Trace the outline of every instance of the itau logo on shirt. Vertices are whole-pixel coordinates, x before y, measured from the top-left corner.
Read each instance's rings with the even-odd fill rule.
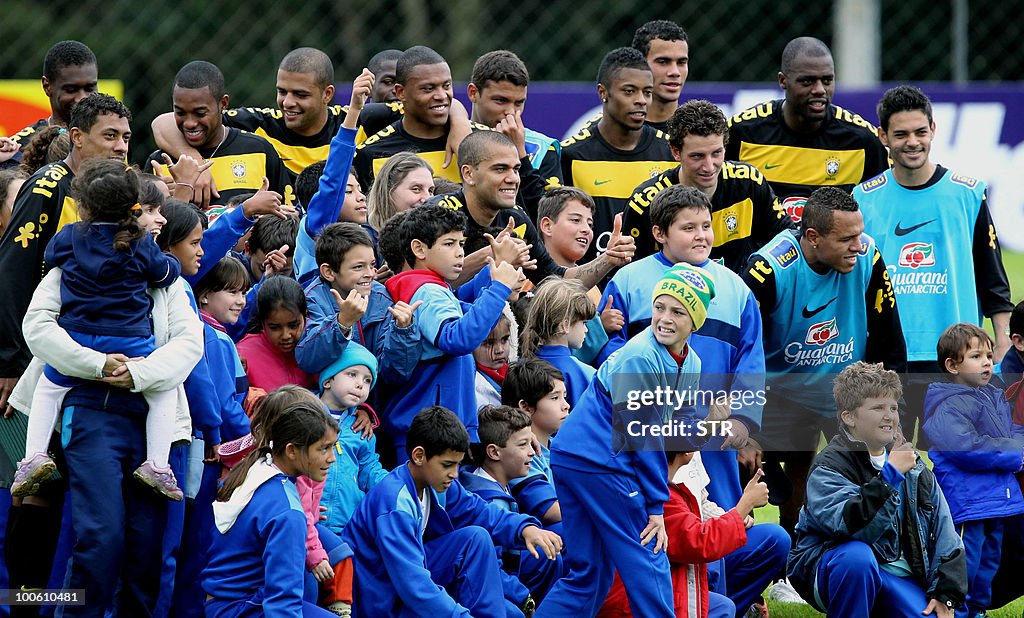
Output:
[[[907,267],[913,269],[924,267],[930,267],[935,265],[934,252],[933,245],[929,243],[917,242],[913,242],[904,245],[901,249],[898,260],[898,265],[902,267]]]
[[[786,213],[795,223],[799,223],[802,219],[802,214],[806,201],[807,197],[789,197],[782,201],[782,206]]]
[[[834,317],[830,320],[814,324],[809,328],[805,337],[805,344],[812,345],[822,345],[839,336],[839,331],[836,320]]]

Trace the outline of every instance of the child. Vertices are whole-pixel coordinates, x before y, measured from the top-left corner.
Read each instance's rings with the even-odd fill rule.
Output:
[[[217,391],[216,398],[220,406],[223,423],[220,434],[228,440],[220,444],[219,451],[229,467],[238,461],[253,444],[248,419],[243,410],[243,405],[248,394],[249,383],[234,343],[226,333],[225,326],[236,323],[246,304],[245,292],[248,288],[248,274],[244,265],[236,258],[228,256],[222,259],[196,283],[193,289],[201,316],[206,325],[206,353],[211,379]]]
[[[365,101],[373,90],[374,75],[364,68],[354,81],[348,111],[342,124],[331,141],[328,157],[322,168],[322,173],[317,173],[318,183],[314,194],[301,196],[307,213],[301,220],[296,241],[295,266],[296,277],[301,283],[322,264],[314,242],[328,225],[344,221],[351,221],[363,226],[369,235],[373,230],[366,223],[365,201],[357,184],[353,187],[350,172],[354,155],[357,121]]]
[[[567,390],[567,398],[570,406],[575,404],[589,385],[597,370],[572,356],[573,350],[581,349],[588,332],[588,321],[595,317],[595,306],[582,283],[573,279],[547,278],[538,288],[530,306],[525,331],[525,353],[534,355],[549,362],[562,372]]]
[[[340,535],[364,496],[387,475],[376,452],[376,440],[371,431],[369,435],[357,435],[360,425],[369,421],[365,403],[376,380],[378,361],[370,352],[358,344],[350,343],[341,357],[320,374],[320,400],[339,424],[339,435],[336,447],[336,459],[325,484],[319,487],[314,495],[320,495],[318,505],[326,506],[324,526],[336,535]],[[347,559],[338,564],[329,581],[323,580],[327,593],[324,603],[335,613],[341,612],[352,605],[352,562]],[[311,510],[319,515],[319,507]]]
[[[658,193],[651,205],[652,232],[661,247],[660,251],[622,268],[614,276],[605,291],[607,301],[622,312],[626,325],[619,333],[613,334],[599,358],[605,359],[650,322],[649,292],[668,267],[679,263],[686,263],[706,269],[714,277],[716,296],[708,307],[707,326],[692,337],[691,344],[702,360],[701,389],[720,393],[757,393],[763,391],[765,368],[761,316],[754,296],[738,275],[709,258],[714,242],[711,207],[707,197],[700,189],[675,184]],[[737,463],[737,451],[746,445],[748,435],[759,430],[762,410],[756,401],[750,399],[740,402],[722,401],[715,418],[732,417],[731,435],[715,441],[701,455],[712,482],[709,491],[713,500],[727,509],[734,506],[742,491]],[[734,449],[721,450],[717,447],[729,447]]]
[[[385,427],[395,442],[397,461],[404,462],[407,455],[404,438],[416,410],[443,403],[455,412],[466,427],[472,439],[476,440],[477,406],[473,382],[475,373],[472,353],[492,331],[504,309],[506,299],[521,273],[506,262],[490,267],[491,281],[465,311],[449,286],[461,274],[464,257],[463,241],[466,222],[463,213],[439,206],[421,206],[409,212],[402,224],[401,232],[406,261],[414,268],[388,279],[387,287],[393,299],[411,306],[424,305],[414,326],[420,340],[420,358],[410,376],[408,387],[390,401],[384,411]]]
[[[58,323],[77,343],[108,354],[104,376],[118,365],[110,355],[147,356],[155,350],[147,287],[169,287],[181,273],[181,265],[173,255],[161,253],[151,235],[137,223],[143,209],[139,203],[139,181],[135,171],[114,160],[90,160],[76,177],[73,191],[83,215],[83,221],[60,230],[47,246],[45,261],[48,266],[61,268],[61,313]],[[26,458],[20,462],[11,491],[17,498],[37,492],[40,484],[54,476],[57,467],[46,452],[65,395],[79,380],[64,376],[48,365],[36,386],[26,440]],[[145,392],[149,410],[147,418],[147,458],[132,475],[169,499],[180,501],[184,498],[168,462],[177,400],[176,389]]]
[[[546,191],[539,202],[537,217],[537,229],[546,249],[557,265],[569,268],[576,266],[588,250],[593,239],[593,218],[595,207],[593,197],[576,187],[565,186],[552,188]],[[588,323],[587,335],[581,348],[573,350],[573,355],[588,363],[593,362],[608,340],[609,334],[619,331],[623,325],[621,313],[606,303],[605,308]],[[596,306],[601,301],[601,290],[596,286],[586,292]]]
[[[335,223],[327,226],[316,240],[316,261],[319,265],[318,276],[305,287],[310,319],[295,352],[299,367],[311,374],[317,374],[341,355],[350,340],[364,346],[381,359],[381,377],[391,383],[402,384],[418,358],[419,330],[413,327],[413,309],[409,303],[394,303],[383,285],[373,280],[376,272],[373,243],[363,229],[352,223]]]
[[[570,410],[566,395],[566,389],[562,373],[547,361],[534,357],[529,357],[510,364],[502,391],[502,404],[517,407],[530,414],[532,432],[540,445],[540,453],[535,455],[531,461],[529,474],[526,478],[514,479],[509,483],[521,511],[540,519],[547,528],[559,533],[562,517],[555,490],[550,464],[550,448],[552,436],[558,431]]]
[[[931,471],[919,459],[911,443],[891,447],[898,432],[899,413],[897,403],[903,391],[898,374],[879,365],[858,361],[846,367],[835,379],[833,389],[839,421],[839,432],[815,458],[807,483],[806,499],[796,527],[797,539],[786,566],[790,581],[804,599],[829,616],[914,616],[931,614],[939,618],[951,618],[964,599],[967,587],[964,547],[957,534],[945,499]]]
[[[1008,387],[1024,377],[1024,300],[1016,305],[1009,318],[1009,332],[1012,345],[1006,353],[996,369],[996,373],[1000,376],[1004,386]]]
[[[299,402],[282,411],[266,429],[267,445],[250,454],[229,475],[219,492],[214,507],[216,527],[209,553],[209,562],[202,574],[202,586],[207,595],[205,610],[208,617],[249,616],[334,616],[329,612],[303,600],[305,518],[295,484],[295,477],[305,476],[315,482],[322,482],[335,458],[334,444],[337,438],[337,424],[311,402]]]
[[[528,477],[531,471],[531,462],[534,457],[530,415],[521,409],[500,405],[482,407],[479,416],[480,443],[471,444],[471,454],[476,466],[463,468],[459,479],[465,488],[491,503],[513,513],[520,512],[510,490],[511,481]],[[555,561],[532,558],[527,552],[507,551],[498,546],[497,551],[502,563],[505,598],[528,614],[543,597],[562,573],[562,563],[560,555]]]
[[[702,326],[715,293],[715,282],[705,270],[682,263],[668,270],[652,292],[653,324],[628,342],[618,353],[602,365],[589,387],[562,426],[552,446],[552,466],[568,549],[568,574],[557,582],[537,611],[537,616],[595,615],[611,587],[615,567],[621,573],[633,612],[646,617],[674,617],[669,561],[665,553],[664,505],[669,497],[665,445],[658,432],[643,432],[644,428],[677,421],[685,425],[698,416],[687,395],[696,389],[702,361],[687,343],[691,333]],[[637,393],[648,395],[672,390],[683,402],[670,405],[660,396],[661,405],[629,405]]]
[[[245,336],[237,345],[238,354],[244,362],[250,386],[257,387],[269,392],[283,385],[294,384],[309,388],[314,384],[313,377],[298,366],[295,357],[295,349],[302,335],[306,323],[307,309],[306,298],[300,285],[294,280],[285,276],[274,276],[263,283],[258,293],[255,319],[258,331]]]
[[[482,344],[472,352],[477,369],[475,387],[478,407],[500,404],[502,386],[510,360],[515,361],[518,336],[518,329],[510,307],[506,304],[502,314],[494,328]]]
[[[718,560],[743,546],[747,540],[747,532],[754,508],[765,505],[768,499],[768,487],[761,480],[762,472],[757,471],[747,485],[736,507],[728,511],[718,510],[715,515],[705,516],[706,490],[692,485],[690,478],[704,473],[694,452],[669,451],[665,453],[669,463],[670,498],[665,506],[665,522],[668,539],[668,556],[672,566],[672,577],[676,617],[686,618],[736,618],[736,605],[729,597],[709,591],[707,563]],[[621,578],[617,576],[598,618],[614,618],[632,615]],[[764,590],[776,567],[783,567],[789,548],[789,537],[780,529],[784,543],[782,551],[776,552],[772,561],[759,561],[756,568],[763,574],[760,590]]]
[[[503,510],[464,490],[457,480],[459,466],[469,446],[469,434],[454,413],[437,405],[423,410],[412,420],[406,440],[407,463],[396,468],[365,496],[346,527],[342,538],[354,549],[354,617],[363,618],[382,616],[466,616],[497,617],[506,615],[494,543],[510,548],[528,550],[536,558],[541,551],[552,561],[562,548],[561,538],[540,528],[536,519]]]
[[[27,176],[25,173],[17,169],[2,169],[0,172],[0,235],[1,237],[9,222],[13,209],[13,205],[16,197]]]
[[[1024,513],[1024,499],[1014,474],[1021,471],[1024,460],[1024,428],[1012,423],[1012,405],[1005,400],[1003,391],[991,384],[993,342],[986,332],[975,325],[960,323],[948,327],[937,343],[937,355],[943,371],[949,375],[949,382],[937,382],[929,385],[925,398],[923,429],[931,445],[929,455],[933,463],[935,476],[947,497],[952,518],[965,547],[968,579],[967,616],[974,617],[987,609],[991,600],[992,581],[1000,562],[1004,525],[1008,518]]]

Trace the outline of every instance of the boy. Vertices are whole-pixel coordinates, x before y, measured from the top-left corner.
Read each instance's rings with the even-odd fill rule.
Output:
[[[450,285],[460,274],[463,267],[465,216],[444,207],[423,205],[410,211],[401,225],[402,243],[406,261],[413,269],[387,279],[387,289],[395,300],[415,307],[425,305],[412,329],[420,340],[418,361],[410,372],[408,389],[396,394],[384,409],[385,427],[394,441],[399,463],[406,461],[404,438],[416,410],[444,403],[462,420],[473,441],[477,439],[477,406],[474,386],[476,369],[472,353],[488,336],[501,316],[506,300],[522,272],[506,262],[490,266],[491,282],[479,293],[472,306],[463,306],[453,293]],[[372,270],[367,270],[365,276],[372,279]]]
[[[669,562],[665,553],[664,503],[669,499],[665,445],[660,429],[666,426],[684,429],[683,436],[694,428],[687,423],[699,417],[689,395],[697,388],[702,361],[688,345],[690,334],[704,325],[708,305],[715,294],[715,282],[705,270],[682,263],[667,271],[652,293],[653,325],[635,337],[603,365],[562,426],[552,448],[552,465],[569,553],[568,574],[557,582],[539,608],[537,616],[595,615],[611,586],[615,566],[622,575],[631,606],[638,616],[668,618],[674,616]],[[651,395],[667,392],[673,395],[671,407],[661,395],[655,403]]]
[[[995,370],[1000,377],[1004,385],[1008,387],[1021,379],[1024,372],[1024,300],[1015,306],[1009,318],[1009,334],[1011,342],[1011,346]]]
[[[1021,471],[1024,460],[1024,428],[1012,423],[1012,405],[1005,400],[1003,391],[989,382],[992,376],[993,341],[984,330],[972,324],[959,323],[948,327],[937,343],[937,353],[943,372],[949,375],[949,381],[930,384],[925,396],[923,430],[931,445],[929,453],[937,480],[946,493],[952,518],[965,547],[968,583],[967,616],[973,617],[985,611],[990,605],[993,578],[999,567],[1004,526],[1008,518],[1024,513],[1024,499],[1014,473]]]
[[[522,511],[539,519],[550,529],[560,532],[561,514],[555,490],[550,464],[550,448],[552,436],[558,431],[570,410],[564,378],[561,372],[547,361],[534,357],[529,357],[510,364],[502,388],[502,403],[507,406],[519,407],[531,416],[531,429],[542,449],[531,459],[529,476],[509,481],[513,494]]]
[[[374,281],[375,272],[372,242],[359,225],[352,223],[334,223],[325,228],[315,242],[315,254],[319,269],[318,276],[305,287],[309,313],[305,331],[295,350],[296,361],[305,372],[316,374],[341,355],[350,340],[360,343],[381,359],[380,376],[389,383],[403,383],[417,360],[415,353],[419,345],[419,332],[412,326],[413,310],[408,304],[398,303],[394,305],[384,286]]]
[[[602,361],[625,344],[626,340],[650,325],[651,314],[650,293],[654,285],[673,264],[686,263],[706,269],[714,279],[716,295],[708,307],[708,327],[691,337],[691,344],[702,360],[701,388],[726,393],[759,392],[763,387],[765,365],[761,334],[761,317],[755,297],[737,274],[709,258],[715,240],[711,202],[698,188],[674,185],[660,192],[654,199],[651,208],[652,233],[661,248],[659,252],[623,267],[614,275],[605,292],[607,301],[622,312],[626,326],[618,333],[613,334],[599,357]],[[702,456],[713,482],[710,491],[713,500],[727,509],[734,506],[742,493],[735,450],[708,449]],[[732,434],[717,446],[745,448],[748,434],[758,431],[762,409],[753,401],[742,407],[739,401],[723,401],[721,413],[732,417]]]
[[[540,550],[552,561],[562,548],[561,538],[540,528],[536,519],[507,512],[464,490],[457,480],[459,466],[469,446],[469,435],[454,413],[438,405],[422,410],[412,421],[405,441],[408,462],[396,468],[368,493],[345,528],[343,538],[354,550],[354,617],[399,616],[505,617],[506,612],[494,549],[495,541],[505,547],[529,550],[537,558]]]
[[[557,265],[566,268],[576,267],[579,260],[586,254],[593,239],[593,226],[595,206],[593,198],[582,190],[575,187],[558,187],[547,190],[539,202],[537,217],[537,228],[546,250]],[[621,311],[606,305],[601,312],[587,323],[587,334],[582,348],[573,351],[574,356],[585,362],[593,362],[608,340],[608,333],[620,330],[623,323]],[[588,292],[596,306],[600,307],[601,294],[599,288],[595,286]]]
[[[360,502],[387,474],[376,452],[376,437],[371,433],[367,439],[364,434],[356,431],[357,411],[362,409],[376,381],[378,361],[364,346],[350,342],[340,357],[320,373],[320,400],[339,424],[338,441],[334,448],[336,457],[325,482],[318,487],[313,485],[310,495],[314,503],[306,510],[308,523],[315,523],[318,528],[322,523],[308,521],[311,513],[317,513],[316,500],[324,508],[322,525],[336,535],[340,535]],[[323,604],[336,613],[352,605],[352,564],[341,548],[348,548],[341,543],[328,551],[313,526],[307,537],[307,566],[321,583],[326,593]],[[299,479],[300,497],[305,498],[304,487],[311,484]],[[323,534],[329,540],[333,535]],[[334,567],[332,572],[324,567]]]
[[[880,365],[857,361],[843,369],[834,381],[833,392],[839,419],[839,432],[815,458],[807,481],[806,498],[796,528],[797,540],[787,567],[790,580],[802,597],[827,615],[849,617],[875,615],[899,617],[925,615],[949,618],[964,599],[967,588],[965,555],[945,499],[932,473],[919,458],[911,443],[892,446],[898,433],[899,413],[897,403],[903,390],[897,373]]]
[[[513,513],[519,513],[518,506],[510,491],[511,481],[529,476],[531,469],[531,462],[535,455],[532,444],[531,417],[523,410],[508,406],[482,406],[479,416],[480,443],[471,444],[471,455],[477,467],[463,469],[459,479],[465,488],[487,501]],[[562,563],[560,555],[553,561],[533,558],[525,552],[511,552],[499,547],[498,552],[502,563],[505,598],[526,612],[526,608],[535,607],[534,601],[540,601],[562,573]]]
[[[706,490],[698,482],[706,476],[698,453],[666,451],[669,464],[670,497],[665,506],[665,520],[669,543],[669,559],[672,563],[676,615],[681,617],[704,618],[735,618],[737,605],[728,597],[708,590],[707,563],[721,559],[744,546],[753,521],[752,510],[767,503],[769,489],[761,480],[761,471],[756,472],[745,488],[736,506],[727,512],[708,502]],[[769,556],[751,556],[750,564],[756,564],[760,576],[751,587],[763,590],[775,568],[782,567],[789,549],[789,537],[776,525],[783,543]],[[632,615],[621,579],[617,578],[598,617],[605,618]],[[712,515],[707,513],[710,505],[714,510]]]

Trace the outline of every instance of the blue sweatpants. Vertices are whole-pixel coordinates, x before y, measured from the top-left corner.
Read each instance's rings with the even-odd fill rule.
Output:
[[[967,566],[968,592],[966,602],[966,612],[962,608],[956,612],[957,618],[973,617],[989,608],[992,600],[992,583],[999,568],[1001,559],[1005,520],[1000,518],[961,522],[957,527],[963,541]]]
[[[562,555],[558,555],[555,560],[550,560],[540,551],[540,558],[534,558],[527,550],[521,551],[520,564],[518,572],[518,578],[530,591],[531,595],[538,604],[542,601],[553,586],[565,574],[565,563]],[[555,533],[561,535],[561,525],[557,525],[558,531]],[[550,526],[544,529],[551,530]]]
[[[444,588],[453,599],[468,610],[474,618],[506,618],[507,612],[493,540],[487,531],[477,526],[468,526],[424,543],[425,563],[434,583]],[[402,618],[420,616],[418,608],[404,606],[398,616]]]
[[[788,533],[778,524],[757,524],[747,530],[747,542],[720,560],[709,564],[709,589],[730,598],[736,606],[745,612],[758,598],[780,570],[784,570],[791,545],[791,539]],[[715,571],[724,568],[724,578],[720,572],[713,584],[711,576],[713,565]]]
[[[711,500],[726,510],[733,508],[738,501],[743,489],[740,481],[737,451],[733,449],[720,450],[721,438],[715,438],[709,445],[702,448],[701,453],[701,459],[710,479],[707,489]]]
[[[72,523],[76,538],[67,588],[83,588],[88,602],[83,606],[64,606],[58,610],[57,616],[104,616],[109,607],[117,616],[148,616],[155,608],[162,563],[161,543],[166,519],[167,500],[132,478],[132,473],[146,458],[145,415],[127,416],[84,405],[68,405],[64,411],[62,440],[69,476]]]
[[[827,616],[842,618],[865,618],[883,616],[895,618],[905,618],[909,616],[919,616],[928,604],[924,590],[910,578],[904,578],[891,574],[880,567],[870,547],[861,541],[849,541],[825,552],[820,559],[817,567],[815,593],[820,604],[827,609]]]
[[[665,552],[653,553],[656,540],[641,546],[640,535],[649,520],[644,497],[635,479],[621,474],[582,472],[555,464],[552,469],[563,518],[563,537],[568,553],[566,560],[567,574],[554,585],[536,613],[535,617],[595,616],[605,600],[617,569],[624,583],[631,608],[635,616],[673,618],[675,614],[669,561]]]
[[[168,502],[167,515],[167,521],[164,533],[162,548],[163,562],[160,584],[160,589],[154,618],[165,618],[170,615],[171,610],[177,565],[184,527],[185,513],[185,501],[175,502]],[[179,487],[184,493],[186,490],[186,473],[189,444],[172,446],[169,457],[169,463],[176,478]]]
[[[202,474],[199,489],[194,500],[187,500],[181,548],[177,565],[173,598],[173,613],[176,618],[198,618],[203,616],[206,595],[201,586],[201,573],[206,566],[214,528],[214,520],[212,506],[216,496],[217,485],[221,472],[221,464],[202,464]]]
[[[207,618],[261,618],[265,615],[262,605],[264,595],[262,589],[245,599],[227,601],[223,600],[214,600],[206,601],[203,615]],[[332,618],[336,615],[309,602],[303,601],[301,613],[302,618]]]
[[[730,598],[721,594],[709,591],[708,600],[708,613],[707,618],[736,618],[737,614],[736,606]]]

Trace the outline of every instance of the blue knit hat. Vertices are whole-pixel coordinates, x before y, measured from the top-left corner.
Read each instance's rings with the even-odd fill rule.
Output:
[[[325,391],[324,383],[346,369],[353,366],[362,365],[369,368],[372,380],[371,389],[375,385],[378,368],[378,362],[375,356],[367,349],[354,341],[350,341],[341,356],[322,371],[318,380],[321,394]]]

